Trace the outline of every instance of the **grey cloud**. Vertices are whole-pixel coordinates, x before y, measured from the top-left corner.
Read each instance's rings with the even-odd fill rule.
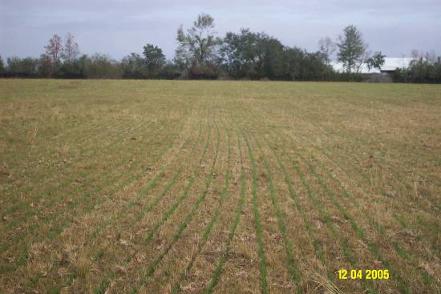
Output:
[[[410,53],[411,49],[434,50],[441,55],[441,1],[426,0],[418,1],[403,0],[371,1],[335,0],[321,1],[317,0],[303,1],[298,0],[288,1],[279,0],[267,1],[260,0],[212,1],[189,0],[185,1],[168,0],[156,1],[128,0],[48,1],[1,0],[0,5],[0,56],[38,56],[43,50],[44,45],[53,33],[64,35],[71,31],[77,38],[83,53],[104,52],[118,59],[132,51],[140,52],[143,44],[147,42],[155,43],[162,47],[171,59],[176,45],[175,36],[178,25],[190,26],[193,19],[201,12],[208,12],[215,18],[217,31],[221,35],[228,31],[235,31],[247,27],[257,31],[263,31],[278,38],[286,45],[302,47],[311,50],[316,50],[318,38],[327,35],[335,39],[340,33],[343,27],[349,24],[356,24],[363,33],[365,39],[370,45],[370,50],[381,50],[390,56],[399,56]]]

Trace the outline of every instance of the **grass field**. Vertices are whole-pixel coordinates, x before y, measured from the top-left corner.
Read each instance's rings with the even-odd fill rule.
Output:
[[[245,293],[361,292],[384,293],[441,293],[441,86],[385,84],[188,81],[132,81],[0,80],[0,293],[169,293]],[[387,280],[358,280],[338,280],[338,269],[387,269],[391,275]]]

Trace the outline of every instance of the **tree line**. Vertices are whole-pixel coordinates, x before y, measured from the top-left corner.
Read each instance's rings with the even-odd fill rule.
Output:
[[[409,67],[402,69],[398,69],[393,73],[392,77],[395,82],[410,83],[441,83],[441,57],[437,56],[433,53],[427,53],[419,52],[414,50],[412,53],[413,60],[411,62]]]
[[[142,54],[131,53],[120,60],[115,60],[106,55],[96,54],[90,56],[80,53],[79,46],[72,34],[67,34],[64,41],[56,33],[44,48],[44,53],[38,58],[29,57],[25,58],[11,57],[4,62],[0,55],[0,75],[6,77],[74,78],[116,78],[139,79],[208,79],[293,80],[354,80],[359,81],[363,79],[359,69],[364,66],[381,69],[386,57],[380,50],[371,54],[358,29],[354,25],[347,26],[335,42],[327,36],[319,41],[319,51],[312,52],[296,47],[285,46],[277,39],[263,32],[253,32],[248,29],[242,29],[237,33],[229,32],[223,37],[218,37],[214,30],[214,20],[210,15],[200,14],[190,28],[186,29],[182,26],[178,28],[176,38],[178,45],[173,60],[167,60],[161,48],[153,44],[146,44],[142,49]],[[393,77],[396,82],[441,82],[441,64],[439,59],[419,58],[407,69],[396,70]],[[331,65],[334,54],[344,67],[344,72],[336,72]]]

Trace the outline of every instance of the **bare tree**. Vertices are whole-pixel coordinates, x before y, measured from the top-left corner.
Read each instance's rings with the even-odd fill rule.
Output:
[[[65,45],[62,54],[63,59],[68,62],[72,62],[78,57],[79,53],[79,47],[74,38],[73,34],[69,33],[68,33],[66,37]]]
[[[56,63],[60,61],[61,54],[63,49],[62,45],[62,41],[61,37],[56,34],[55,33],[51,39],[50,39],[48,44],[45,48],[45,54],[50,57],[52,63]]]
[[[436,51],[432,50],[427,52],[424,54],[424,59],[429,62],[432,63],[436,63],[438,59],[438,57],[435,52]]]
[[[423,53],[416,49],[413,49],[411,52],[411,57],[414,59],[419,59],[423,57]]]
[[[321,38],[318,43],[319,47],[319,50],[322,55],[323,56],[326,63],[329,64],[335,51],[336,51],[336,45],[332,40],[332,39],[328,37],[323,37],[325,38]]]

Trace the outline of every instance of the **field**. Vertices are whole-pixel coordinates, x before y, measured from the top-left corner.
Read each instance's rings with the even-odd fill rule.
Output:
[[[212,293],[324,293],[398,293],[441,293],[441,86],[429,85],[199,81],[148,81],[0,80],[0,293]],[[366,270],[388,270],[389,278],[368,280]],[[363,277],[350,278],[350,269],[362,270]],[[348,280],[339,280],[339,269],[348,269]]]

